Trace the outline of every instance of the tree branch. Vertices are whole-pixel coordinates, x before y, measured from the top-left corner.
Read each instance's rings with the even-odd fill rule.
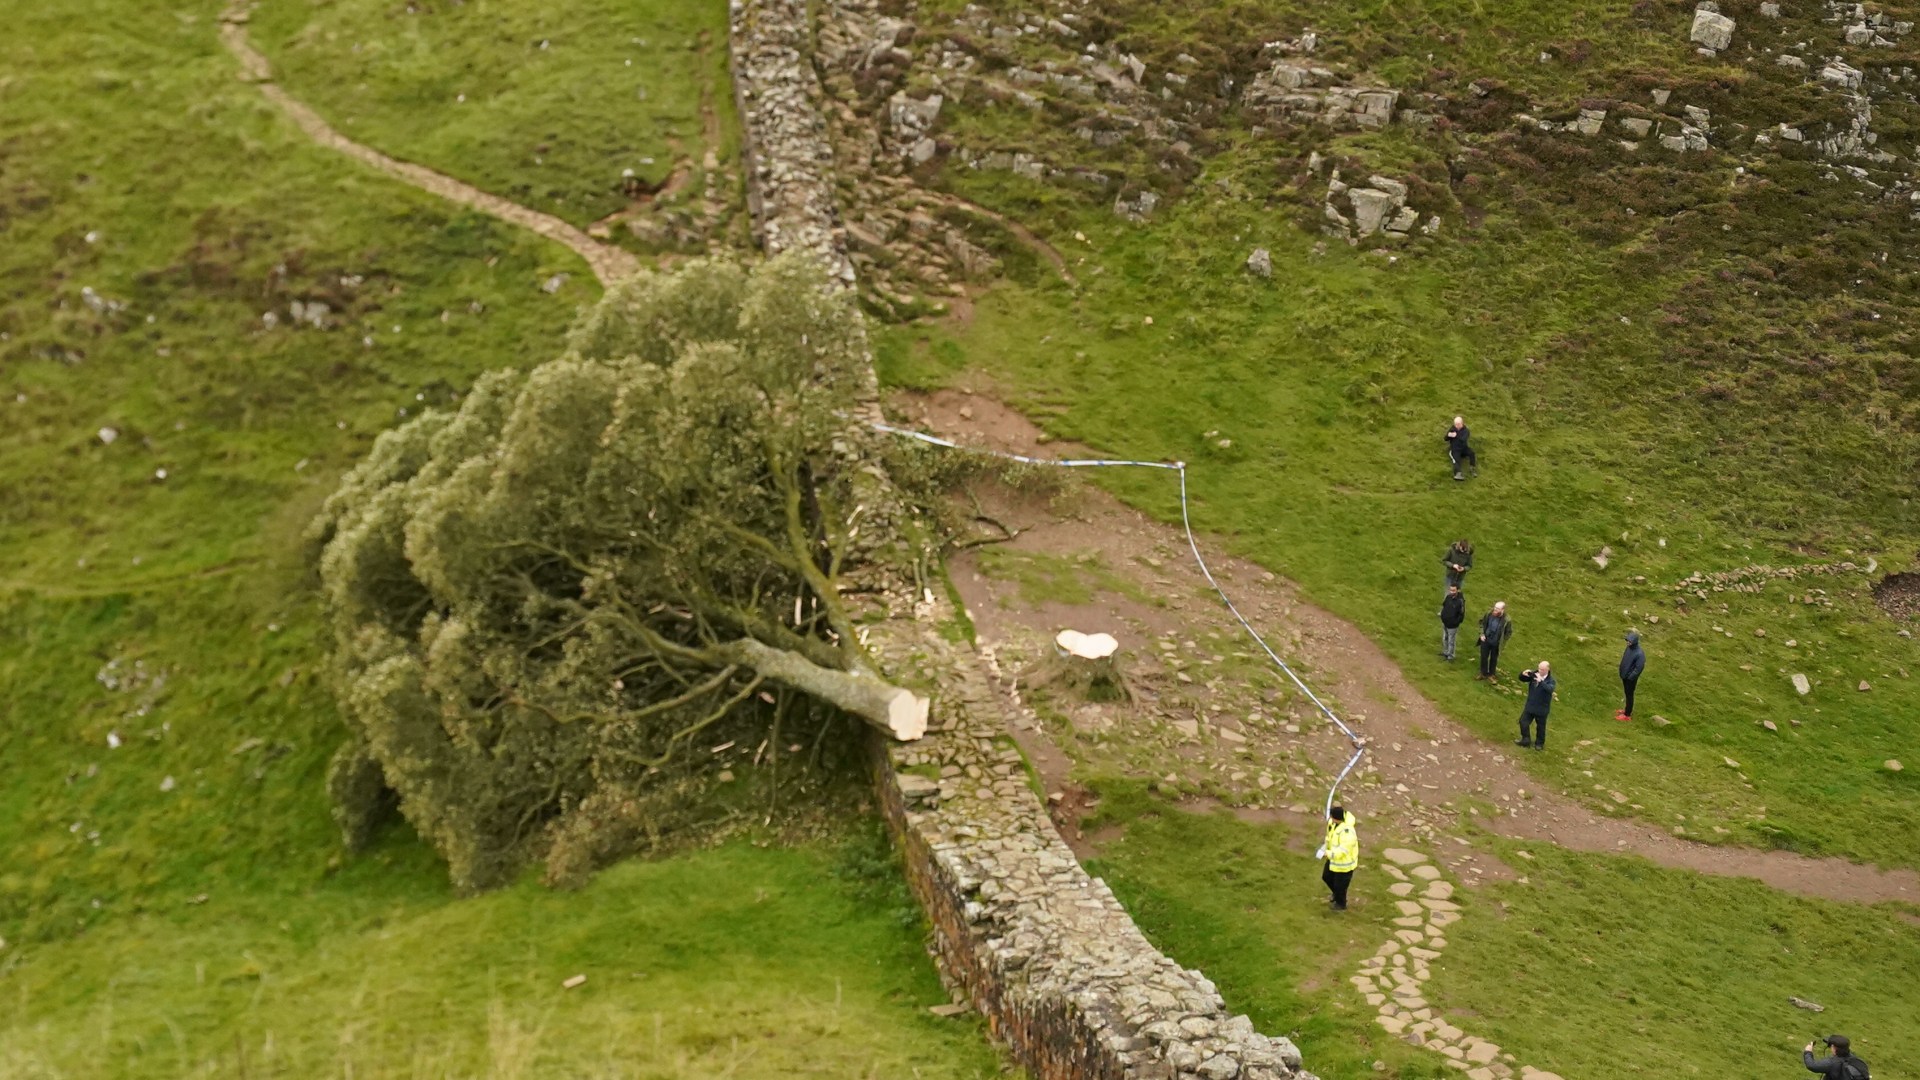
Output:
[[[712,647],[712,652],[768,678],[851,713],[902,742],[918,739],[925,733],[930,704],[928,699],[863,671],[845,671],[815,664],[795,652],[771,648],[752,638],[746,638]]]

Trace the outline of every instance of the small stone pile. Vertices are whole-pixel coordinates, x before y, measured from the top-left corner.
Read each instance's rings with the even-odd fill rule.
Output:
[[[1251,80],[1243,97],[1246,105],[1272,122],[1321,123],[1336,129],[1383,128],[1394,122],[1400,92],[1387,87],[1342,84],[1340,75],[1331,69],[1282,58]]]
[[[1862,567],[1850,561],[1840,561],[1781,567],[1753,564],[1731,570],[1708,573],[1697,571],[1668,587],[1670,591],[1692,594],[1700,599],[1705,599],[1712,593],[1728,592],[1759,593],[1769,581],[1784,580],[1788,581],[1819,576],[1835,576],[1856,573],[1872,574],[1878,564],[1871,561],[1868,566]],[[1816,589],[1809,592],[1824,597],[1824,591]]]
[[[1349,182],[1343,179],[1339,168],[1333,167],[1330,173],[1323,211],[1326,222],[1324,230],[1327,234],[1353,243],[1377,235],[1390,240],[1405,240],[1415,233],[1431,235],[1439,231],[1442,222],[1436,214],[1422,224],[1418,211],[1407,205],[1409,190],[1405,182],[1373,174],[1363,182]],[[1309,166],[1315,173],[1328,165],[1317,153],[1310,158]]]

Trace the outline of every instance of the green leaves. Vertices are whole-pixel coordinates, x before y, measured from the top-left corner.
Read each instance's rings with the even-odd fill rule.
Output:
[[[693,262],[673,275],[642,275],[615,288],[573,328],[565,355],[526,371],[485,375],[452,415],[428,413],[385,435],[328,502],[313,530],[334,631],[339,696],[356,741],[339,757],[332,785],[349,839],[365,835],[384,794],[369,778],[377,771],[405,816],[441,853],[461,888],[494,886],[552,836],[548,863],[576,876],[584,857],[561,846],[592,843],[590,862],[624,853],[565,821],[578,809],[697,801],[701,777],[721,761],[685,751],[689,731],[715,733],[714,744],[757,741],[772,712],[752,682],[767,675],[733,665],[740,642],[804,653],[794,673],[847,666],[829,631],[839,602],[832,575],[847,564],[852,471],[836,448],[869,370],[858,313],[809,261],[793,256],[749,270],[727,262]]]

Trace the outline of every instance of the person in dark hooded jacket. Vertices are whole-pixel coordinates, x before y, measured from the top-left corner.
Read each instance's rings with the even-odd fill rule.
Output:
[[[1624,697],[1624,706],[1616,715],[1616,719],[1623,722],[1630,721],[1632,717],[1637,682],[1644,670],[1646,659],[1637,631],[1630,630],[1625,633],[1626,646],[1619,664],[1619,674],[1623,685]]]
[[[1458,629],[1464,620],[1465,608],[1464,596],[1458,585],[1449,585],[1447,592],[1439,611],[1439,616],[1443,629],[1440,657],[1450,662],[1455,659],[1456,643]]]

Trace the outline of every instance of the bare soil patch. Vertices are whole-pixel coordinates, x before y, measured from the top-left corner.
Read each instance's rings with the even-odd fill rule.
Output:
[[[1067,772],[1151,778],[1191,800],[1209,799],[1256,820],[1278,815],[1313,828],[1332,774],[1346,758],[1346,739],[1285,684],[1218,601],[1193,564],[1180,527],[1153,520],[1091,486],[1050,499],[982,480],[970,493],[983,511],[1019,532],[1013,540],[962,552],[949,571],[1003,684],[1041,716],[1042,729],[1014,732],[1044,776],[1065,835],[1084,848],[1073,809],[1086,800]],[[1468,884],[1514,874],[1457,834],[1469,822],[1506,837],[1546,842],[1581,851],[1639,855],[1661,865],[1724,876],[1752,877],[1783,891],[1848,902],[1920,901],[1920,874],[1782,852],[1707,845],[1667,835],[1640,823],[1604,817],[1534,780],[1505,748],[1490,744],[1445,715],[1355,626],[1301,599],[1294,584],[1216,549],[1203,535],[1199,545],[1217,577],[1261,633],[1368,743],[1368,758],[1340,794],[1379,846],[1388,835],[1419,841]],[[1048,442],[1032,423],[988,394],[959,389],[895,398],[896,413],[925,430],[979,447],[1055,458],[1084,455],[1088,448]],[[1026,683],[1061,629],[1117,636],[1133,700],[1124,704],[1055,700]]]
[[[1876,603],[1891,616],[1897,620],[1920,620],[1920,572],[1891,573],[1874,585],[1872,591]]]

